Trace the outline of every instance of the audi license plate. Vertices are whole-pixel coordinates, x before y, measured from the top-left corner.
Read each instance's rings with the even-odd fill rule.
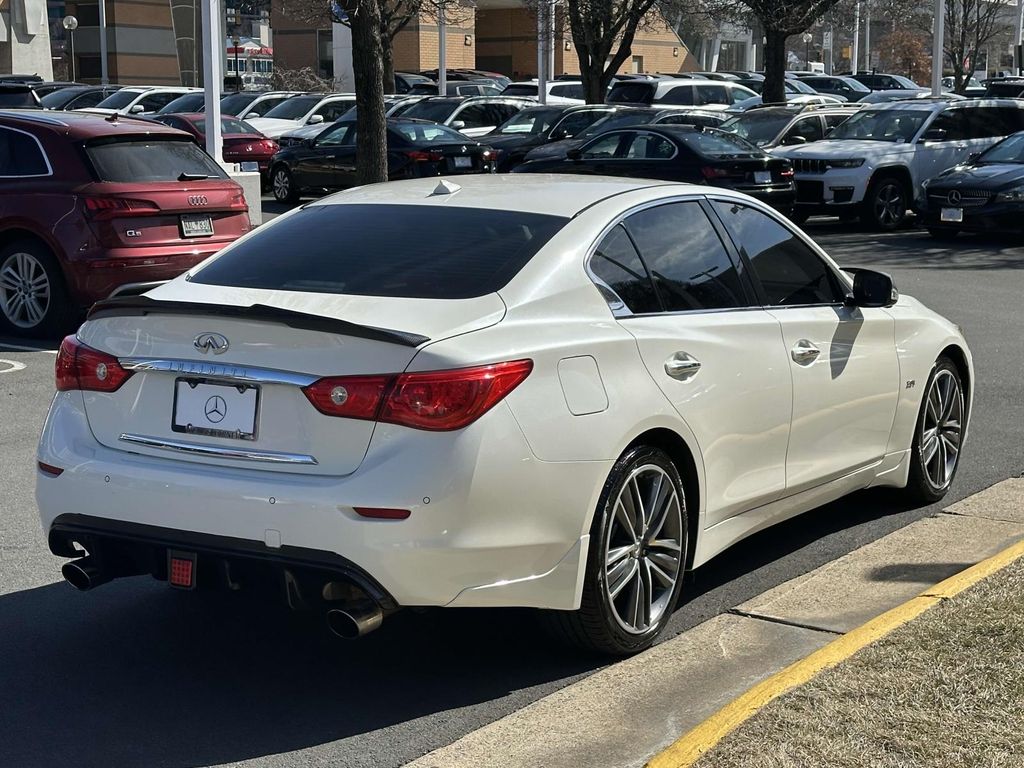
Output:
[[[754,179],[756,184],[770,184],[772,181],[771,171],[754,171]]]
[[[467,168],[472,168],[472,157],[454,157],[454,167],[458,169]]]
[[[943,222],[959,223],[963,221],[963,210],[959,208],[942,208],[940,214],[940,220]]]
[[[180,378],[175,381],[175,393],[172,422],[172,429],[177,432],[227,438],[253,440],[256,436],[256,421],[260,394],[258,386],[240,386],[207,383]]]
[[[200,214],[181,214],[181,223],[182,233],[184,237],[192,237],[209,236],[214,234],[214,230],[211,216]]]

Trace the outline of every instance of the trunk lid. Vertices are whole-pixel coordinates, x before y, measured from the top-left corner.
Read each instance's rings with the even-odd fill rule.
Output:
[[[417,300],[285,292],[210,286],[175,281],[146,295],[169,303],[142,308],[126,306],[95,312],[79,331],[81,342],[117,357],[133,374],[115,393],[83,392],[88,421],[97,440],[108,448],[209,465],[331,476],[349,475],[359,467],[368,448],[376,422],[328,416],[316,410],[301,389],[320,377],[402,373],[423,343],[489,326],[503,318],[505,307],[496,293],[469,300]],[[200,341],[215,337],[205,351]],[[228,342],[227,349],[216,349],[222,339]],[[405,332],[395,336],[383,328]],[[210,408],[216,420],[205,419]]]

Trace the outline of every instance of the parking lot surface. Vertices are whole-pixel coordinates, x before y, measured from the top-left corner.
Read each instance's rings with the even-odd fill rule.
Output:
[[[313,765],[396,767],[592,672],[608,662],[551,646],[528,611],[406,611],[388,620],[379,632],[349,644],[331,637],[319,617],[297,618],[281,606],[225,596],[182,594],[146,578],[122,580],[81,595],[60,580],[59,561],[47,552],[33,506],[33,449],[52,392],[53,340],[30,352],[25,341],[0,342],[0,659],[0,686],[9,705],[0,721],[0,753],[4,765],[33,767],[73,762],[78,766]],[[943,244],[912,227],[881,236],[847,224],[813,220],[806,229],[844,266],[869,266],[892,273],[899,288],[963,326],[976,358],[977,394],[966,454],[947,504],[1021,472],[1020,429],[1024,413],[1024,389],[1019,376],[1024,343],[1018,332],[1020,295],[1024,292],[1024,250],[1013,239],[963,237]],[[670,637],[760,593],[933,512],[932,508],[906,509],[894,493],[863,492],[752,537],[697,571],[689,587],[689,599],[677,610],[666,635]]]

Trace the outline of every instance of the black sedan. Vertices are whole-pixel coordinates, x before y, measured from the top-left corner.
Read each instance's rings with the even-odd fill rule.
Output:
[[[925,183],[926,205],[921,214],[930,234],[941,239],[951,238],[961,231],[998,231],[1019,233],[1024,231],[1024,131],[1008,137],[966,163],[949,169]]]
[[[404,118],[391,118],[387,122],[389,180],[436,176],[491,172],[490,148],[450,128],[427,121]],[[271,159],[270,168],[271,185],[275,198],[281,202],[297,202],[305,190],[333,190],[356,186],[356,120],[341,120],[314,138],[281,150]]]
[[[486,136],[485,140],[494,152],[497,172],[507,172],[522,162],[531,150],[549,143],[573,138],[593,124],[615,112],[617,107],[602,105],[582,105],[578,106],[540,106],[524,109]]]
[[[606,132],[580,147],[570,151],[567,158],[531,161],[519,166],[515,172],[538,173],[566,173],[637,177],[720,186],[744,192],[786,213],[791,211],[794,200],[793,170],[789,161],[771,156],[749,142],[730,133],[716,129],[677,125],[647,125]]]

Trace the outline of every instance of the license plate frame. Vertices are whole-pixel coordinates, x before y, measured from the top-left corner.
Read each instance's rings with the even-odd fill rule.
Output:
[[[473,165],[472,157],[468,156],[457,156],[453,158],[453,167],[458,170],[471,169]]]
[[[760,185],[772,184],[772,176],[771,171],[754,171],[754,183]]]
[[[259,385],[252,384],[238,385],[226,382],[189,377],[178,377],[174,383],[174,395],[171,413],[171,427],[173,432],[238,440],[253,441],[257,439],[262,392]],[[236,415],[238,407],[242,407],[242,417]],[[215,397],[219,397],[221,402],[213,402]],[[229,428],[217,427],[225,423]],[[179,412],[179,407],[184,407],[184,413]]]
[[[208,214],[181,214],[180,219],[180,224],[182,236],[186,238],[204,237],[208,237],[215,234],[213,225],[212,216]]]
[[[957,208],[943,207],[940,212],[940,221],[947,223],[963,223],[963,208]]]
[[[239,163],[242,172],[259,172],[259,161],[243,161]]]

